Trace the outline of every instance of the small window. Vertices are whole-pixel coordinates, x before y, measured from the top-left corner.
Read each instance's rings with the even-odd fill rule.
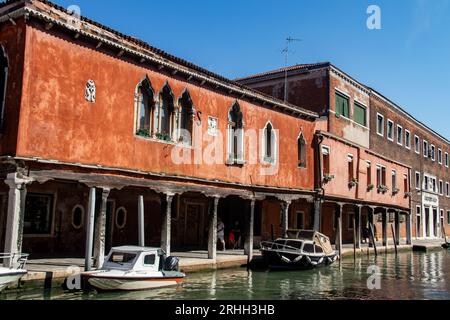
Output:
[[[305,252],[310,253],[314,253],[314,245],[312,244],[306,243],[305,245],[304,243],[303,250]]]
[[[445,165],[448,169],[449,165],[449,155],[446,151],[445,155],[444,159],[445,157]]]
[[[350,117],[349,98],[340,93],[336,92],[335,101],[336,99],[336,109],[335,111],[337,116],[342,116],[348,118]]]
[[[377,114],[377,124],[376,126],[377,130],[377,134],[381,136],[384,136],[384,116],[380,114]]]
[[[388,120],[387,125],[387,138],[392,141],[394,140],[394,122],[392,120]]]
[[[323,146],[322,148],[323,166],[323,174],[325,175],[329,175],[330,173],[330,148],[328,147]]]
[[[434,145],[431,145],[431,152],[430,150],[431,154],[431,158],[433,162],[434,161],[436,160],[436,155],[435,153],[436,149]]]
[[[315,253],[323,253],[323,251],[322,247],[321,247],[317,245],[314,246],[315,250]]]
[[[298,146],[298,166],[301,168],[306,168],[306,142],[302,134],[299,137],[297,142]]]
[[[156,260],[156,255],[154,254],[149,254],[151,255],[146,255],[144,259],[144,265],[154,265]]]
[[[445,186],[446,192],[446,197],[450,197],[450,186],[449,182],[446,182],[446,188]]]
[[[425,140],[423,140],[423,156],[427,158],[429,157],[429,155],[428,142]]]
[[[420,172],[417,172],[416,170],[415,175],[415,186],[417,190],[420,190],[421,188],[421,176]]]
[[[353,181],[354,177],[354,166],[353,155],[348,155],[348,181],[351,182]]]
[[[408,175],[404,174],[403,176],[404,186],[403,185],[404,191],[405,193],[409,192],[409,188]]]
[[[264,143],[263,142],[264,148],[264,159],[263,157],[264,162],[269,163],[274,163],[275,161],[276,147],[276,138],[274,130],[272,124],[269,122],[264,129],[263,135]]]
[[[450,211],[447,211],[447,224],[450,225]]]
[[[425,175],[424,178],[424,188],[425,190],[429,190],[429,187],[430,185],[428,176]]]
[[[371,162],[368,161],[367,164],[367,172],[366,176],[367,180],[367,187],[371,186],[372,184],[372,173]]]
[[[444,182],[441,180],[439,180],[439,193],[441,196],[444,195]]]
[[[438,163],[442,165],[443,161],[442,156],[442,150],[440,149],[438,149]]]
[[[359,124],[363,126],[367,126],[367,114],[366,107],[356,102],[355,101],[354,108],[354,121]]]
[[[74,229],[80,229],[83,227],[84,221],[84,215],[85,211],[83,206],[79,205],[76,205],[72,210],[72,225]]]
[[[416,134],[414,138],[415,148],[415,152],[418,154],[420,154],[420,139]]]
[[[397,188],[397,174],[395,170],[393,170],[392,173],[392,191],[395,192]]]
[[[228,114],[228,159],[227,163],[232,164],[236,164],[240,165],[244,163],[244,129],[243,114],[240,106],[238,102],[236,101],[231,108]]]
[[[407,149],[411,149],[411,135],[409,130],[405,130],[405,146]]]
[[[116,214],[116,226],[118,229],[122,229],[125,227],[127,218],[127,212],[125,208],[124,207],[120,207],[122,208],[117,209]]]
[[[399,125],[397,125],[397,144],[399,145],[403,145],[403,128]]]

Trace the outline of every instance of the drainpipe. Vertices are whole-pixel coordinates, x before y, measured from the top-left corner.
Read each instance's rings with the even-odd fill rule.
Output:
[[[314,206],[315,210],[314,211],[314,231],[320,231],[321,210],[321,206],[320,204],[321,200],[325,197],[325,190],[323,187],[323,173],[322,166],[323,168],[321,153],[321,146],[323,142],[324,138],[322,134],[316,133],[317,142],[316,145],[316,158],[318,166],[317,170],[318,170],[317,176],[316,187],[316,192],[318,191],[321,193],[317,193]]]

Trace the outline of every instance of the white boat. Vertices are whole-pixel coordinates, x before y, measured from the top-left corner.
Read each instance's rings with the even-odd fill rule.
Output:
[[[0,267],[0,292],[6,288],[18,282],[21,278],[27,274],[27,270],[24,270],[28,256],[27,254],[18,254],[0,253],[0,261],[7,261],[5,260],[11,261],[12,268],[4,267]]]
[[[179,259],[175,257],[165,257],[164,251],[159,248],[136,247],[132,246],[125,246],[112,248],[104,264],[100,270],[82,273],[82,276],[88,281],[89,285],[100,291],[126,291],[145,290],[170,286],[175,286],[181,284],[186,274],[179,272]]]

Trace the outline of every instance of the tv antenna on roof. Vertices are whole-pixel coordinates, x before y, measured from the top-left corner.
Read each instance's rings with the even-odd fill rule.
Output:
[[[290,44],[294,42],[298,42],[302,41],[301,39],[291,38],[293,37],[288,37],[286,40],[286,46],[284,50],[281,52],[285,54],[285,73],[284,98],[284,102],[287,102],[288,98],[288,64],[290,48]]]

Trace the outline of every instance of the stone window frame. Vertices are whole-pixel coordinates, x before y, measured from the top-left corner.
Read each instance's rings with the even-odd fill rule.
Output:
[[[382,114],[378,113],[377,112],[376,123],[376,131],[378,136],[384,137],[385,129],[385,118]],[[380,117],[382,121],[381,128],[379,126],[379,119]]]
[[[448,168],[449,166],[449,156],[448,152],[445,152],[444,156],[445,166],[446,167]]]
[[[307,167],[307,142],[304,136],[303,131],[301,131],[297,138],[297,152],[298,168],[302,169],[306,169]]]
[[[410,130],[406,129],[404,131],[405,148],[409,150],[411,149],[411,134]]]
[[[439,195],[444,196],[444,181],[440,179],[439,182],[438,190],[439,194]]]
[[[276,130],[273,125],[271,121],[269,120],[264,127],[262,134],[262,141],[261,139],[262,146],[261,150],[262,152],[261,157],[262,163],[266,164],[275,165],[278,159],[278,138],[276,132]],[[271,149],[270,156],[267,155],[267,131],[269,127],[270,125],[271,131],[271,141],[270,145]]]
[[[419,171],[415,171],[415,189],[417,190],[421,190],[422,184],[421,173]]]
[[[226,165],[236,165],[241,166],[245,164],[245,123],[243,114],[242,109],[238,101],[239,100],[235,100],[232,105],[229,109],[227,114],[228,118],[227,135],[227,158]],[[240,123],[234,123],[232,119],[232,114],[233,110],[237,105],[237,109],[241,114],[242,118]],[[235,136],[237,136],[237,142],[233,141]],[[234,148],[236,147],[237,154],[235,156]]]
[[[386,129],[386,136],[389,141],[394,142],[395,134],[395,122],[390,119],[387,120]],[[391,136],[390,137],[389,130],[389,125],[392,124]]]
[[[429,156],[429,145],[427,140],[423,139],[423,144],[422,142],[423,146],[422,148],[423,150],[423,156],[426,158],[430,157]]]
[[[440,148],[438,148],[438,164],[442,165],[443,163],[443,156],[442,149]]]
[[[403,126],[402,126],[398,124],[397,125],[396,129],[397,139],[397,143],[399,146],[403,146],[403,141],[404,143],[403,139],[404,135]]]
[[[397,171],[398,170],[393,169],[391,171],[391,182],[392,192],[394,192],[395,188],[396,190],[398,186]]]
[[[434,163],[436,160],[436,149],[435,145],[431,144],[430,147],[431,157],[431,159]]]
[[[415,135],[414,138],[415,149],[415,153],[420,155],[421,151],[420,137],[417,135]]]
[[[446,182],[445,185],[445,193],[446,197],[450,197],[450,183],[448,182]]]
[[[81,204],[77,204],[72,208],[71,215],[71,224],[74,229],[79,230],[83,228],[85,223],[85,211],[86,213],[84,206]],[[74,214],[76,209],[81,209],[82,212],[81,217],[81,222],[79,226],[76,226],[74,223]]]

